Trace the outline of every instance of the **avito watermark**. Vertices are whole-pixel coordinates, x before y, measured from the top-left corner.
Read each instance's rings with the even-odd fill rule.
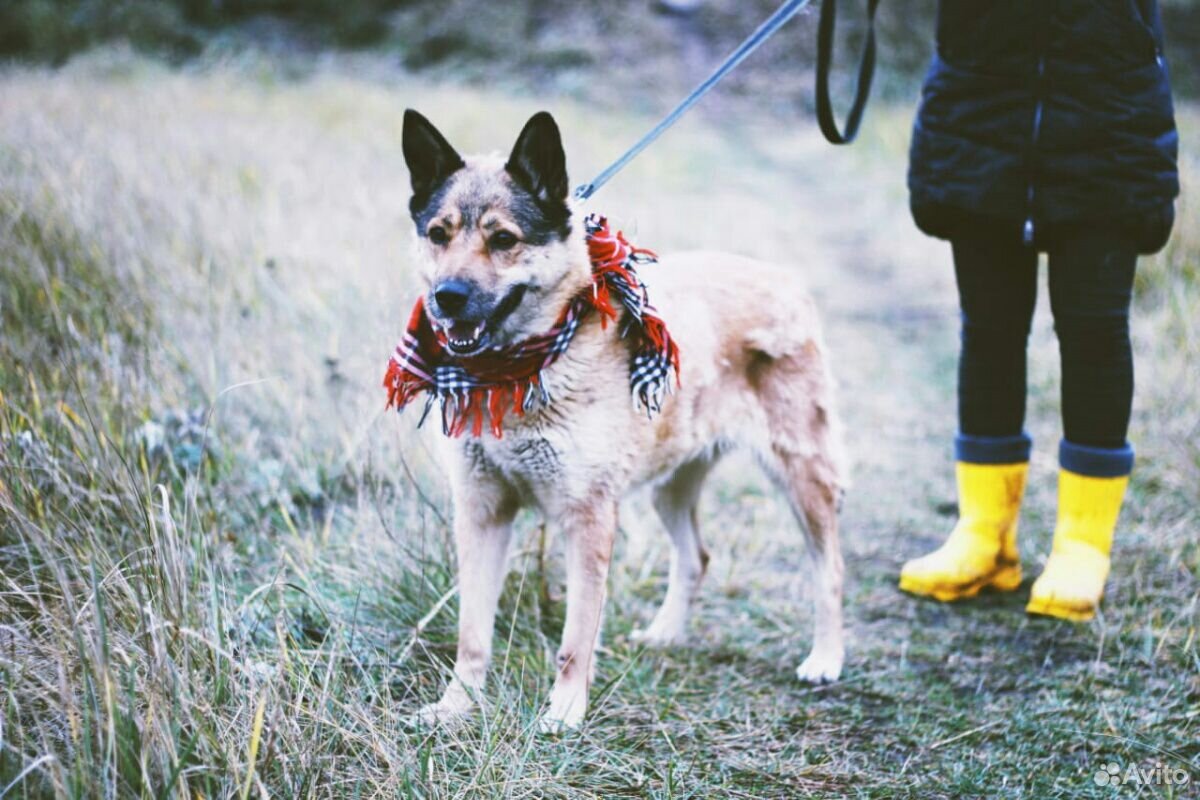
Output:
[[[1148,786],[1185,786],[1191,781],[1191,774],[1185,769],[1156,761],[1153,765],[1143,765],[1132,763],[1125,767],[1116,762],[1106,762],[1098,768],[1093,778],[1096,784],[1102,786],[1120,787],[1125,785]]]

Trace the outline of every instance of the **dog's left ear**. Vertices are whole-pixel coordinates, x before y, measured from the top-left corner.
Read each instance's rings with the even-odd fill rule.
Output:
[[[548,112],[542,111],[530,118],[518,138],[505,168],[516,180],[530,190],[539,200],[565,202],[568,194],[568,178],[565,165],[565,157],[559,130],[553,118]]]

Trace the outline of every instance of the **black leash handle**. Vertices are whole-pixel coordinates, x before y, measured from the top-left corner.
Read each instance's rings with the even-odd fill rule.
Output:
[[[874,19],[879,0],[868,0],[868,34],[860,66],[856,95],[847,120],[845,133],[839,132],[831,107],[828,85],[836,11],[836,0],[822,0],[818,31],[816,77],[816,111],[820,130],[832,144],[846,144],[855,138],[869,94],[875,63]],[[671,126],[723,78],[788,21],[810,4],[811,0],[784,0],[780,7],[661,121],[590,182],[580,185],[574,192],[575,198],[583,200],[590,197]]]
[[[867,12],[868,30],[861,58],[854,100],[847,116],[844,130],[839,130],[832,107],[829,90],[829,83],[836,15],[836,0],[822,0],[817,37],[816,82],[815,90],[817,122],[822,133],[831,144],[846,144],[852,142],[856,137],[870,92],[874,72],[876,51],[874,22],[879,0],[867,0]]]

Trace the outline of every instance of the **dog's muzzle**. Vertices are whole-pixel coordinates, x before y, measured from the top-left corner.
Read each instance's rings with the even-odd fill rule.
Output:
[[[482,351],[490,345],[495,331],[519,306],[529,288],[527,284],[519,284],[510,288],[498,302],[491,302],[493,298],[480,290],[474,282],[459,280],[447,280],[438,284],[430,294],[431,323],[445,333],[449,350],[457,356],[472,356]]]

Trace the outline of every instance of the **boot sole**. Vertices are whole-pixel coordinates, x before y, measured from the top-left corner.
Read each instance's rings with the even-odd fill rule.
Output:
[[[989,587],[997,591],[1012,592],[1020,586],[1022,575],[1019,564],[1005,564],[999,566],[992,572],[970,583],[956,585],[928,582],[909,576],[901,575],[899,586],[901,590],[914,595],[930,597],[941,602],[950,602],[975,597],[983,589]]]
[[[1031,598],[1026,608],[1027,614],[1045,616],[1073,622],[1087,622],[1095,617],[1095,607],[1084,609],[1077,607],[1063,605],[1051,599],[1041,598]]]

